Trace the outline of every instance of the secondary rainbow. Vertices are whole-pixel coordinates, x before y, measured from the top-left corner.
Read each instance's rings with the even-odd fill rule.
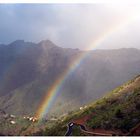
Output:
[[[47,91],[41,102],[35,115],[37,118],[41,120],[49,111],[54,101],[59,94],[63,85],[66,80],[75,70],[83,61],[89,55],[89,51],[83,51],[77,56],[76,57],[66,69],[58,78]],[[115,33],[126,27],[126,26],[130,24],[134,21],[135,21],[135,18],[131,18],[129,19],[124,19],[123,22],[121,22],[117,23],[104,32],[90,44],[88,48],[89,50],[94,48],[100,45],[101,45],[101,43],[107,39]]]

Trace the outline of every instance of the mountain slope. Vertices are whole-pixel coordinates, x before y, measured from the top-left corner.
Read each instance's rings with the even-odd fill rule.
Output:
[[[75,49],[68,49],[59,47],[54,44],[49,40],[45,40],[38,43],[25,42],[22,40],[18,40],[8,45],[1,45],[0,48],[0,103],[1,109],[7,111],[5,112],[19,115],[34,114],[38,107],[41,101],[49,88],[54,82],[68,67],[74,59],[74,58],[82,53],[82,51]],[[91,102],[103,96],[107,92],[111,90],[140,73],[140,50],[134,49],[120,49],[118,50],[106,50],[90,51],[88,56],[74,72],[68,77],[63,86],[58,97],[52,105],[50,111],[47,115],[49,117],[54,116],[58,116],[76,109],[83,105]]]
[[[59,119],[60,121],[50,128],[49,129],[46,125],[46,131],[42,132],[40,132],[40,135],[65,135],[67,129],[67,125],[69,122],[73,122],[82,118],[85,116],[91,116],[84,123],[86,126],[93,129],[93,131],[97,129],[114,130],[121,130],[121,131],[124,135],[126,134],[133,135],[132,132],[132,128],[136,126],[140,121],[140,76],[137,76],[136,78],[117,88],[99,100],[88,105],[87,107],[72,113],[72,114],[67,115],[60,118]],[[81,132],[78,127],[73,130],[72,136],[73,135],[85,135]]]

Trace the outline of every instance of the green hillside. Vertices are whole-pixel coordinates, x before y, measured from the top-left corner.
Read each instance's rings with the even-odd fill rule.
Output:
[[[15,118],[11,118],[10,115],[6,114],[5,112],[1,110],[0,119],[0,135],[22,135],[22,136],[26,135],[57,136],[64,136],[67,130],[67,124],[76,120],[79,119],[83,118],[85,116],[90,116],[88,120],[84,123],[88,128],[95,129],[97,128],[107,130],[118,130],[125,134],[130,132],[130,130],[138,124],[140,123],[140,76],[137,76],[136,78],[132,80],[117,88],[111,92],[106,94],[106,96],[105,96],[99,100],[88,105],[83,107],[82,109],[75,110],[75,111],[64,114],[58,118],[46,120],[41,120],[43,121],[33,123],[23,118],[24,116],[20,117],[16,116]],[[72,135],[75,136],[82,136],[86,135],[85,133],[81,132],[81,131],[78,126],[73,127]],[[14,121],[17,123],[15,124],[11,124],[10,121]]]
[[[137,125],[140,121],[140,76],[137,76],[135,79],[128,82],[109,93],[101,99],[89,105],[81,110],[78,110],[74,112],[72,112],[60,118],[59,119],[53,126],[49,127],[46,126],[46,130],[42,132],[38,133],[38,135],[64,135],[67,129],[67,123],[71,122],[73,120],[81,117],[87,115],[91,115],[91,117],[86,123],[87,126],[91,128],[95,128],[112,129],[120,130],[124,133],[127,133],[132,128]],[[73,135],[84,135],[79,130],[79,128],[75,128],[73,132]]]

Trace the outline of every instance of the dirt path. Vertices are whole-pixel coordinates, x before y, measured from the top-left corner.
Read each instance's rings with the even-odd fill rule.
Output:
[[[90,116],[88,115],[82,117],[71,121],[72,124],[73,122],[73,125],[78,125],[79,126],[81,131],[88,135],[101,136],[110,136],[117,135],[115,136],[123,135],[123,133],[119,130],[107,130],[99,128],[94,129],[90,128],[89,129],[86,125],[86,122],[91,118],[91,114]],[[72,128],[69,128],[67,129],[72,131]],[[92,116],[93,118],[94,113]],[[69,124],[68,127],[70,127]]]
[[[90,128],[89,129],[86,125],[87,120],[88,120],[92,117],[88,115],[82,117],[71,121],[69,124],[72,123],[73,125],[70,129],[70,125],[68,125],[69,128],[67,129],[71,131],[70,133],[69,131],[69,135],[72,131],[72,127],[75,125],[78,125],[79,126],[81,131],[87,135],[100,136],[127,136],[132,134],[133,135],[140,135],[140,123],[132,129],[131,128],[130,132],[126,133],[122,133],[122,131],[120,130],[107,130],[99,128],[94,129]]]

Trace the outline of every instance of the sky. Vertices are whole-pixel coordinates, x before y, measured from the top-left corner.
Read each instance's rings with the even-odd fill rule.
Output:
[[[106,49],[129,48],[140,48],[140,4],[104,4],[95,3],[93,4],[0,4],[0,43],[8,44],[16,40],[21,39],[31,42],[35,42],[37,43],[43,40],[49,39],[57,45],[61,47],[70,48],[77,48],[86,50],[91,49]]]

